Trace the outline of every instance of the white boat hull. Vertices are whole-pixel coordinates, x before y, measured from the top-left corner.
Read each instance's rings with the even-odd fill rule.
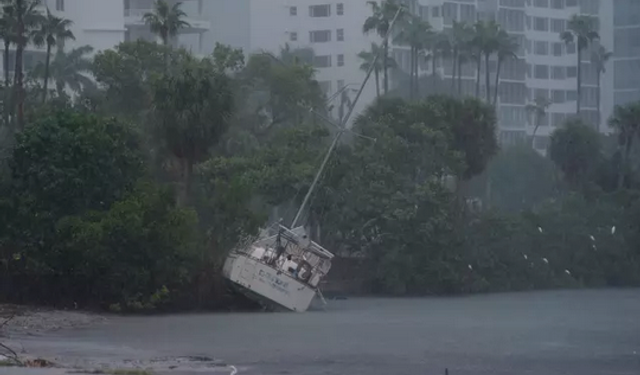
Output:
[[[316,294],[316,290],[309,285],[301,282],[291,276],[242,253],[235,253],[228,256],[223,267],[223,276],[228,280],[238,289],[250,298],[262,304],[277,310],[285,310],[299,312],[307,311]]]

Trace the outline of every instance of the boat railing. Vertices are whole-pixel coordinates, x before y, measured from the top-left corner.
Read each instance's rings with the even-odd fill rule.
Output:
[[[326,262],[331,262],[327,259],[319,258],[317,264],[313,264],[302,256],[305,251],[303,248],[301,253],[295,253],[290,250],[278,255],[274,247],[266,245],[265,247],[251,246],[242,253],[253,260],[263,265],[272,269],[278,273],[283,273],[293,278],[297,281],[317,289],[318,284],[326,274],[327,272]],[[303,278],[298,272],[304,270]],[[289,271],[295,267],[295,272]],[[297,259],[293,259],[294,254]],[[294,267],[288,267],[290,264]]]

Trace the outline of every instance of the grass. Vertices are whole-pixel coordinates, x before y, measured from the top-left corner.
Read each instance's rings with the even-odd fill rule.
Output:
[[[19,364],[14,361],[10,360],[0,360],[0,367],[19,367]]]

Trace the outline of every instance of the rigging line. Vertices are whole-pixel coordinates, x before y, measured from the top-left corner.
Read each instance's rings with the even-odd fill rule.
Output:
[[[296,199],[299,197],[302,190],[305,186],[304,184],[300,184],[296,190],[296,194],[293,196],[292,201],[295,205]],[[312,163],[313,165],[317,165],[322,157],[324,155],[320,154],[315,157]],[[293,212],[293,208],[290,204],[287,209],[285,211],[284,216],[286,217]]]

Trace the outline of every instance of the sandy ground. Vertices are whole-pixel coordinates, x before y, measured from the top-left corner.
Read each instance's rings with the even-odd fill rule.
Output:
[[[0,337],[7,337],[27,335],[39,335],[64,329],[88,327],[93,325],[105,323],[108,319],[102,315],[73,311],[65,311],[17,306],[13,305],[0,305]]]
[[[171,374],[176,375],[234,373],[233,369],[211,358],[203,357],[175,356],[156,357],[149,353],[138,352],[130,353],[137,359],[125,359],[125,353],[131,349],[116,348],[115,353],[104,353],[79,359],[72,356],[51,356],[47,349],[51,343],[50,338],[59,331],[98,328],[112,321],[107,316],[92,313],[73,311],[66,311],[10,305],[0,305],[0,343],[12,350],[22,362],[27,363],[43,359],[49,363],[52,367],[44,368],[20,367],[9,367],[4,364],[11,362],[14,354],[6,348],[0,347],[0,375],[58,375],[74,373],[128,373],[124,370],[146,370],[155,375]],[[66,350],[65,339],[53,339],[53,353]],[[101,348],[97,352],[108,351],[108,348]]]

